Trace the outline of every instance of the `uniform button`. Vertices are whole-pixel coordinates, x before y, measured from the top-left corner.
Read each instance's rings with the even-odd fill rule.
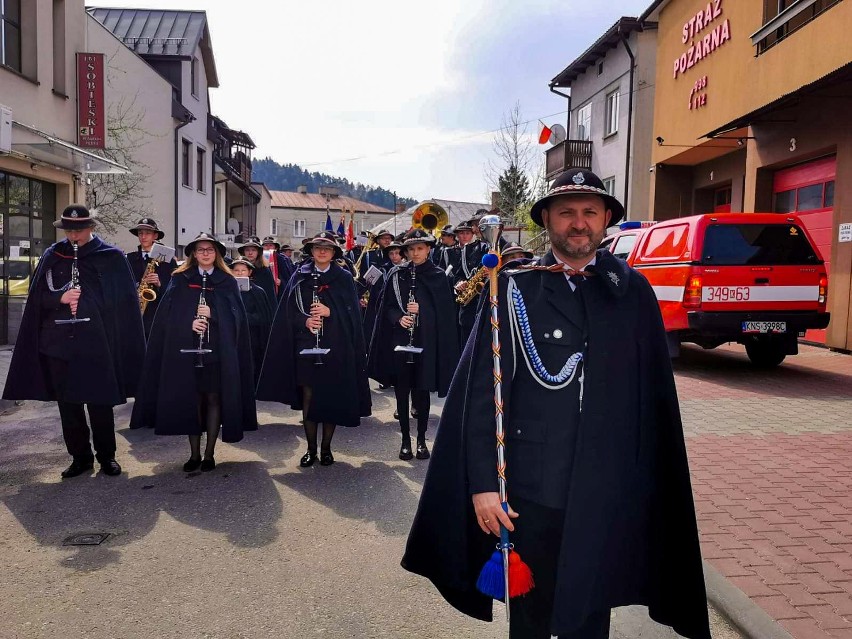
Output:
[[[549,339],[550,337],[550,333],[544,333],[544,337],[545,339]]]
[[[557,329],[553,331],[553,337],[557,339],[561,339],[563,335],[562,331],[559,329]]]
[[[522,433],[521,429],[517,429],[516,434],[518,434],[518,435],[522,434]]]

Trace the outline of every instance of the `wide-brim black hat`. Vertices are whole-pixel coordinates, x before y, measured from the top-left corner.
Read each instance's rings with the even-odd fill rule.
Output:
[[[510,261],[510,260],[523,258],[528,259],[533,259],[534,255],[532,252],[525,249],[521,246],[513,242],[509,242],[501,249],[501,255],[504,259],[504,261]]]
[[[157,223],[154,219],[145,217],[140,220],[135,227],[129,229],[130,233],[138,237],[138,232],[141,230],[145,230],[155,232],[157,235],[157,240],[161,240],[165,235],[164,231],[160,230]]]
[[[390,250],[395,249],[403,250],[403,244],[396,241],[394,241],[385,247],[381,249],[385,258],[387,258],[389,254]]]
[[[252,271],[254,271],[256,267],[250,260],[243,258],[239,258],[232,261],[229,265],[230,268],[236,265],[241,264],[247,266]]]
[[[473,232],[473,228],[469,221],[465,220],[456,226],[454,230],[454,234],[456,234],[460,231],[468,231]]]
[[[292,251],[293,249],[290,244],[284,243],[286,244],[281,245],[279,249],[281,251],[288,251],[288,250]]]
[[[275,245],[277,251],[281,249],[281,245],[274,236],[265,236],[262,241],[261,244],[265,244],[270,243],[274,245]]]
[[[53,222],[53,227],[64,230],[80,230],[95,226],[95,219],[97,215],[90,212],[88,208],[81,204],[72,204],[65,208],[59,220]]]
[[[243,250],[248,247],[256,247],[261,254],[264,249],[258,238],[252,235],[249,239],[238,247],[238,252],[240,255],[244,255]]]
[[[197,243],[203,241],[212,242],[221,256],[225,257],[227,250],[224,244],[223,244],[214,236],[206,232],[202,232],[185,247],[184,252],[188,258],[194,250]]]
[[[332,248],[334,251],[334,255],[333,259],[338,259],[343,256],[343,252],[336,239],[336,234],[328,231],[323,231],[306,242],[304,244],[304,248],[310,253],[315,246],[322,246]]]
[[[405,250],[412,245],[421,243],[426,244],[430,247],[435,244],[436,240],[435,236],[428,232],[421,229],[414,229],[406,234],[403,240],[402,245],[403,250]]]
[[[395,239],[394,234],[388,230],[382,230],[374,236],[374,238],[377,242],[379,238],[383,236],[387,236],[391,238],[392,240]]]
[[[542,210],[547,207],[549,200],[564,195],[586,195],[590,194],[599,196],[604,199],[606,208],[613,214],[608,226],[615,226],[622,220],[625,214],[623,205],[614,197],[607,192],[600,178],[590,170],[573,168],[566,170],[556,178],[547,193],[535,202],[530,212],[531,219],[540,227],[544,226],[542,219]]]
[[[441,228],[441,235],[455,235],[455,230],[452,224],[448,224]]]

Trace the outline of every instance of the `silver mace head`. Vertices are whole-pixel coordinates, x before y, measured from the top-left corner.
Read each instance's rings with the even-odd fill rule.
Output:
[[[503,223],[498,215],[489,214],[482,217],[479,223],[479,227],[483,238],[491,247],[496,249],[504,227]]]

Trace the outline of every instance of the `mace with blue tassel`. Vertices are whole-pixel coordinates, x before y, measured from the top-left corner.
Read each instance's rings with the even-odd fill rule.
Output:
[[[479,225],[483,237],[490,246],[490,252],[481,258],[483,266],[489,270],[490,289],[489,293],[493,364],[493,370],[498,488],[502,508],[508,515],[505,442],[505,431],[503,421],[502,375],[499,326],[498,279],[501,261],[499,241],[504,227],[498,215],[485,215]],[[521,560],[510,541],[508,528],[500,524],[500,541],[495,551],[482,569],[477,582],[477,588],[483,593],[495,599],[505,601],[507,622],[510,620],[509,599],[526,594],[535,586],[530,568]]]

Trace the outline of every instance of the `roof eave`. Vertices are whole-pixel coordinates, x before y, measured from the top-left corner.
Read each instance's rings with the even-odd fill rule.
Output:
[[[642,30],[641,21],[634,17],[622,17],[588,48],[562,71],[550,81],[549,86],[553,88],[570,88],[572,83],[583,73],[596,62],[606,56],[608,52],[620,43],[622,36],[628,36],[634,32]]]

